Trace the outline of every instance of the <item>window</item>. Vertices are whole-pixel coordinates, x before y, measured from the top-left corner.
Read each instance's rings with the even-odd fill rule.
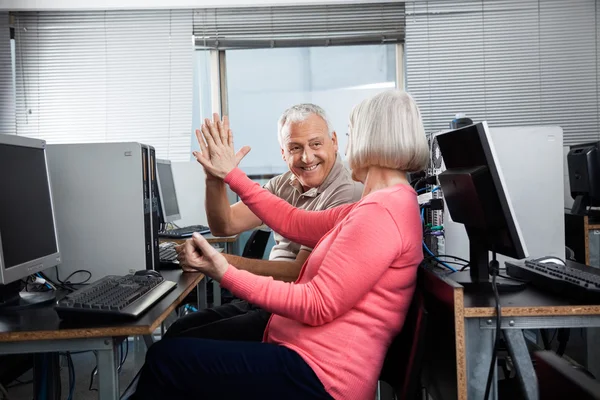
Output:
[[[194,158],[191,152],[195,151],[199,151],[199,146],[195,134],[195,130],[200,128],[203,122],[204,118],[211,118],[213,107],[211,96],[211,82],[212,72],[210,59],[211,55],[209,50],[199,50],[194,52],[194,69],[193,96],[192,107],[193,111],[192,116],[192,127],[190,160]]]
[[[250,145],[253,149],[240,165],[248,174],[269,174],[285,172],[287,168],[281,157],[281,153],[277,137],[277,120],[285,109],[297,103],[310,102],[321,106],[328,114],[339,141],[339,153],[344,157],[348,119],[351,109],[365,98],[381,91],[396,87],[396,45],[379,45],[237,50],[226,51],[227,58],[226,67],[227,71],[228,109],[236,146]]]

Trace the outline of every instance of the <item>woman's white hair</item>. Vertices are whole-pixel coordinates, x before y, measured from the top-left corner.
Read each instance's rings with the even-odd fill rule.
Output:
[[[320,107],[314,104],[308,103],[301,103],[293,106],[284,111],[278,121],[278,139],[281,147],[283,147],[284,140],[289,134],[290,124],[304,122],[312,114],[316,115],[322,118],[327,125],[329,136],[331,137],[333,131],[332,126],[324,110]]]
[[[429,149],[419,109],[415,101],[408,93],[398,90],[390,90],[378,94],[363,101],[354,108],[350,115],[348,159],[352,171],[359,171],[372,166],[376,166],[410,172],[423,170],[427,166],[429,157]]]

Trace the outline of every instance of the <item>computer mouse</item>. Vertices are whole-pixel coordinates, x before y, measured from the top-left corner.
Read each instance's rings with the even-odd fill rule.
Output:
[[[139,276],[149,276],[162,277],[162,275],[160,273],[160,272],[153,270],[137,270],[134,275]]]
[[[557,257],[551,256],[547,256],[549,257],[544,257],[536,260],[537,262],[544,263],[552,263],[564,266],[566,265],[565,261]]]

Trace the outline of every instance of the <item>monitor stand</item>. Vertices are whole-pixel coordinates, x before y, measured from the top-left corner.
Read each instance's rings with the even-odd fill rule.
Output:
[[[493,268],[489,259],[489,252],[487,244],[475,235],[469,237],[469,271],[459,272],[452,273],[449,277],[464,287],[466,292],[475,293],[493,293],[492,277],[490,276],[490,272]],[[515,292],[525,289],[527,282],[521,282],[496,276],[496,286],[499,293]]]
[[[461,271],[448,275],[451,279],[463,286],[466,292],[473,293],[493,293],[492,278],[491,276],[480,278],[475,278],[471,276],[470,271],[459,272]],[[508,279],[496,276],[496,286],[499,293],[505,293],[516,292],[525,289],[527,283]]]
[[[21,280],[4,285],[0,285],[0,313],[21,310],[27,308],[34,307],[54,302],[56,301],[55,291],[39,292],[25,292],[21,291]]]

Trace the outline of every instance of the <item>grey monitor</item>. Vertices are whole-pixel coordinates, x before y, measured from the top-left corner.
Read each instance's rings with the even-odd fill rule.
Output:
[[[47,165],[45,141],[12,135],[0,135],[0,283],[0,292],[5,286],[35,273],[60,264],[60,257],[50,181]]]
[[[179,208],[175,186],[171,165],[171,161],[167,160],[157,159],[157,166],[158,184],[160,195],[160,205],[163,218],[165,222],[170,222],[178,220],[181,218]]]

